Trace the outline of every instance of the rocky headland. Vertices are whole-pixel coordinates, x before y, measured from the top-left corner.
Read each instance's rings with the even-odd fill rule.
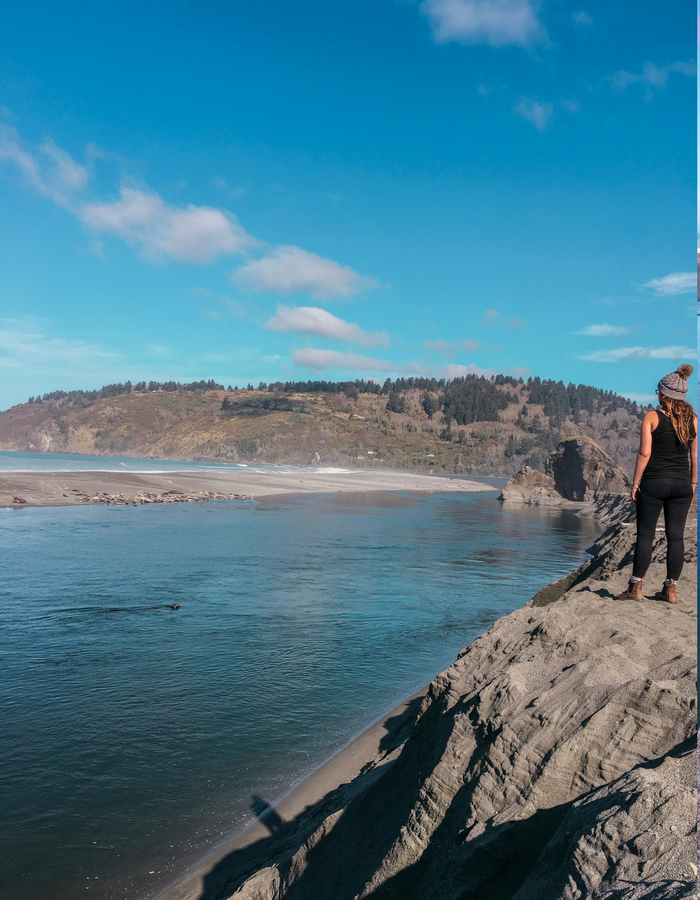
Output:
[[[372,383],[286,383],[229,391],[211,381],[188,385],[146,383],[108,385],[98,391],[55,391],[0,412],[0,450],[250,463],[396,469],[510,477],[525,464],[539,469],[560,440],[577,435],[589,435],[624,467],[633,466],[643,408],[624,398],[593,387],[499,375],[491,379],[470,376],[446,382],[433,379],[401,379],[379,386]]]
[[[628,494],[632,484],[626,471],[619,465],[591,437],[579,436],[559,442],[557,449],[546,458],[544,473],[529,466],[523,466],[504,486],[500,499],[505,502],[527,503],[532,505],[565,506],[572,504],[591,503],[607,495]]]
[[[203,900],[361,900],[578,900],[695,897],[697,869],[696,802],[697,533],[694,523],[687,528],[686,565],[676,607],[652,599],[665,575],[665,537],[657,538],[644,602],[615,601],[629,575],[635,536],[627,504],[615,495],[599,500],[597,512],[611,523],[591,549],[592,557],[575,572],[542,590],[523,607],[496,622],[433,681],[396,727],[389,724],[375,754],[358,775],[290,816],[278,805],[275,828],[227,854],[167,897]]]

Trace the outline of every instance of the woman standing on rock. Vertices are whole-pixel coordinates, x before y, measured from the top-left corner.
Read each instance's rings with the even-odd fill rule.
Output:
[[[663,508],[667,541],[667,577],[661,590],[655,594],[656,600],[677,603],[676,586],[684,564],[684,532],[687,515],[697,486],[697,418],[691,405],[685,401],[687,380],[694,370],[692,366],[685,364],[661,379],[656,392],[659,398],[660,409],[645,414],[641,429],[640,449],[637,458],[631,495],[636,504],[637,534],[632,575],[627,589],[617,596],[618,600],[643,600],[643,580],[651,562],[652,548],[657,521]]]

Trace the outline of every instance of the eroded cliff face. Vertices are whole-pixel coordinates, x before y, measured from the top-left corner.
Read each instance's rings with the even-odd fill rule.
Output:
[[[626,472],[594,441],[587,437],[577,437],[561,442],[555,451],[546,460],[545,473],[553,478],[557,490],[565,499],[576,501],[587,501],[592,500],[601,493],[625,493],[631,488],[631,482]]]
[[[502,490],[501,500],[509,502],[523,502],[535,505],[561,506],[568,503],[591,502],[605,495],[627,493],[631,487],[631,482],[626,472],[592,439],[580,436],[562,441],[554,452],[546,458],[544,474],[526,465],[509,480]]]
[[[574,575],[551,586],[550,594],[498,621],[431,684],[413,730],[398,756],[364,793],[319,819],[275,860],[245,880],[237,878],[202,896],[248,900],[345,900],[368,898],[375,900],[547,900],[694,896],[695,875],[696,579],[697,541],[691,530],[678,608],[652,600],[624,603],[613,599],[627,581],[636,529],[625,523],[611,527],[596,544],[595,556]],[[650,598],[663,581],[664,538],[658,540],[647,582]]]

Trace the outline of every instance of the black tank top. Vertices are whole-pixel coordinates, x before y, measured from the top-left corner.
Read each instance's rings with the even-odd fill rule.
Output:
[[[661,411],[657,411],[659,420],[658,426],[652,433],[652,445],[651,456],[643,474],[643,479],[656,478],[678,478],[690,481],[690,446],[685,446],[680,442],[668,417]],[[690,443],[696,437],[694,424],[691,420],[690,427]]]

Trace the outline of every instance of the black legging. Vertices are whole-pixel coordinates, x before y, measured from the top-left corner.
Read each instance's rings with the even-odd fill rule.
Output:
[[[693,489],[690,481],[677,478],[654,478],[642,481],[636,499],[637,535],[634,558],[633,575],[638,578],[643,578],[650,565],[657,521],[663,507],[667,542],[667,578],[677,581],[682,571],[684,562],[684,530],[688,512],[693,498]]]

